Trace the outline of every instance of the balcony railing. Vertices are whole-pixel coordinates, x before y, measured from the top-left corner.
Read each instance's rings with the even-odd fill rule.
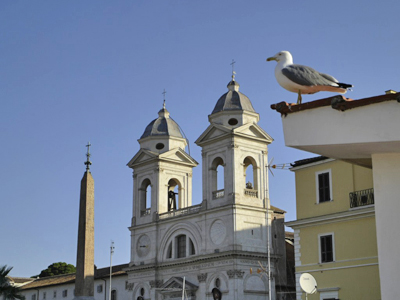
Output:
[[[224,189],[220,190],[219,190],[212,192],[212,194],[213,200],[221,198],[225,197],[224,196]]]
[[[200,210],[202,205],[200,204],[198,205],[196,205],[168,212],[160,214],[159,215],[159,219],[164,219],[168,218],[182,215],[198,213]]]
[[[147,208],[147,209],[141,211],[141,216],[150,215],[151,211],[151,208]]]
[[[247,196],[251,197],[258,198],[258,191],[253,189],[247,189],[247,187],[244,191],[244,194]]]
[[[350,207],[352,208],[369,205],[373,205],[374,203],[374,193],[373,188],[369,189],[349,193],[350,203]]]

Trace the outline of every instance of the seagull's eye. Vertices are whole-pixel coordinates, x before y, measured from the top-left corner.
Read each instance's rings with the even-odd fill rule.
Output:
[[[281,54],[283,53],[279,53],[279,56],[283,55]]]

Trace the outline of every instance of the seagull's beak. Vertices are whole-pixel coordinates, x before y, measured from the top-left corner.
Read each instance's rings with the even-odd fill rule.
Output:
[[[270,57],[265,60],[268,61],[276,60],[276,58],[274,57]]]

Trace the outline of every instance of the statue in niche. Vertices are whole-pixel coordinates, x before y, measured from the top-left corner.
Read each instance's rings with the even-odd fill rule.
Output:
[[[176,198],[177,192],[176,194],[173,190],[169,190],[168,193],[168,211],[172,211],[177,209],[176,204]]]

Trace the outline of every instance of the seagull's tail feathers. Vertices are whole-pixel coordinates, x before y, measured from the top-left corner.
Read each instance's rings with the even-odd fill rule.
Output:
[[[325,91],[334,92],[342,94],[344,94],[349,90],[351,90],[352,85],[348,84],[338,83],[336,85],[332,85],[318,86],[318,91]]]
[[[343,83],[337,83],[340,88],[347,89],[347,90],[352,88],[353,86],[354,85]]]
[[[322,73],[320,73],[320,75],[329,81],[331,81],[333,86],[347,90],[350,90],[353,86],[354,85],[344,83],[340,83],[337,79],[330,75]]]

